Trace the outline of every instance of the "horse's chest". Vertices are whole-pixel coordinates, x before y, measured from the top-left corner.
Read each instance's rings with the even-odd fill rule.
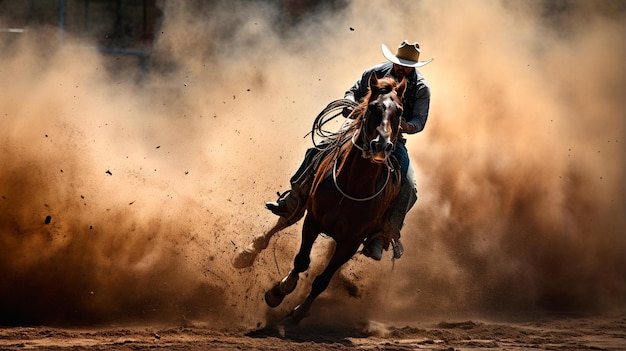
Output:
[[[330,206],[326,205],[319,208],[313,208],[313,214],[316,218],[324,231],[328,234],[349,232],[353,234],[366,234],[373,228],[379,225],[380,219],[380,215],[377,210],[375,201],[368,201],[371,203],[361,202],[357,202],[344,198],[339,198]]]

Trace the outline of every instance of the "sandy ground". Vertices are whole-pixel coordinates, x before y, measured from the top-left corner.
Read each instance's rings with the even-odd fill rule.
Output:
[[[57,328],[44,326],[7,328],[0,329],[0,349],[5,350],[22,350],[26,349],[49,350],[139,350],[154,349],[185,350],[432,350],[626,350],[626,313],[618,315],[585,317],[559,316],[537,318],[533,320],[513,322],[492,322],[472,320],[410,323],[402,327],[373,322],[363,328],[343,329],[331,329],[320,327],[300,327],[287,331],[283,337],[274,328],[251,331],[243,330],[218,330],[196,323],[189,322],[182,326],[110,326],[98,328]]]

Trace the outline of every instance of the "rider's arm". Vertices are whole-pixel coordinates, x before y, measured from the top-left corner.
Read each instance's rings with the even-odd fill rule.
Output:
[[[368,85],[369,79],[371,72],[365,71],[361,78],[357,80],[351,88],[345,92],[344,97],[345,98],[353,101],[359,103],[362,98],[367,94],[368,90]]]
[[[373,72],[371,69],[366,71],[362,74],[361,78],[357,80],[351,88],[344,93],[344,98],[358,103],[367,95],[368,91],[368,87],[370,76]],[[344,117],[348,117],[352,111],[352,108],[344,108],[342,112]]]
[[[354,102],[359,102],[356,98],[355,93],[359,90],[361,82],[361,78],[355,82],[355,83],[349,90],[345,92],[344,97],[344,99],[350,100]],[[342,113],[343,117],[344,117],[348,118],[351,114],[354,108],[350,107],[344,107]]]
[[[411,110],[404,113],[403,117],[406,123],[402,123],[402,133],[412,134],[421,132],[424,128],[428,118],[430,101],[430,90],[427,84],[420,84],[417,89],[416,97]]]
[[[345,99],[349,99],[355,102],[360,103],[363,98],[368,94],[369,90],[369,84],[370,78],[373,73],[377,74],[378,78],[382,77],[386,71],[390,70],[391,66],[391,63],[385,63],[374,66],[363,72],[362,76],[359,78],[349,90],[345,92],[344,97]]]

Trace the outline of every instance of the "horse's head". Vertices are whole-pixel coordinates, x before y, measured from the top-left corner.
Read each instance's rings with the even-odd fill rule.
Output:
[[[402,96],[406,88],[406,81],[404,78],[399,84],[393,78],[384,78],[378,79],[375,74],[372,74],[369,83],[370,91],[363,102],[363,108],[366,108],[362,120],[360,138],[365,157],[369,158],[376,163],[384,163],[392,152],[396,141],[399,135],[401,117],[403,109],[402,104]]]

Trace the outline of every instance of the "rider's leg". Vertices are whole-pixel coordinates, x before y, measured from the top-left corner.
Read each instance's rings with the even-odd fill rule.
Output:
[[[391,205],[387,212],[387,221],[384,230],[386,235],[392,238],[392,242],[394,254],[394,258],[398,259],[402,256],[404,249],[400,239],[401,230],[404,224],[404,220],[408,212],[414,205],[418,198],[414,171],[410,163],[409,166],[406,178],[402,179],[402,186],[399,194]]]
[[[313,158],[320,152],[315,148],[311,148],[306,151],[304,160],[297,171],[290,180],[291,185],[291,189],[280,195],[276,202],[267,202],[266,207],[275,214],[288,219],[292,218],[297,220],[304,213],[304,209],[309,193],[313,177],[312,162]]]
[[[404,223],[405,216],[415,203],[417,199],[417,191],[414,171],[410,163],[407,150],[403,142],[398,142],[394,151],[395,156],[399,162],[402,174],[402,183],[400,192],[396,199],[392,203],[385,216],[382,235],[376,236],[369,240],[363,254],[376,260],[382,259],[382,253],[387,244],[384,237],[391,238],[394,251],[394,258],[400,258],[403,253],[403,246],[400,240],[400,231]]]

